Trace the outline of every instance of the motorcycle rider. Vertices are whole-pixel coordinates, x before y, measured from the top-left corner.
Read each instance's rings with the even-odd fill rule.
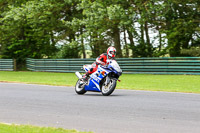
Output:
[[[97,57],[95,62],[92,64],[92,68],[87,72],[86,73],[83,77],[83,80],[86,81],[88,80],[89,75],[90,75],[96,71],[98,67],[98,65],[108,65],[110,60],[113,60],[116,55],[116,49],[112,46],[111,46],[107,49],[107,53],[104,53]]]

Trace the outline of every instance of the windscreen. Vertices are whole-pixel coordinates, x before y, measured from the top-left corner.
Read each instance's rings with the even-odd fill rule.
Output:
[[[119,65],[118,64],[115,60],[113,60],[110,65],[118,72],[122,72],[122,70],[121,70]]]

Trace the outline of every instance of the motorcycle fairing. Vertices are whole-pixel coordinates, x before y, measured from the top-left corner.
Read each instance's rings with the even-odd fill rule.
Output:
[[[104,77],[105,76],[108,74],[106,72],[105,75],[102,75],[101,72],[103,71],[99,66],[97,70],[97,71],[92,74],[91,74],[90,78],[88,82],[89,82],[87,86],[86,84],[84,89],[87,91],[94,91],[101,92],[100,86],[100,82]]]
[[[87,72],[91,69],[91,65],[84,65],[83,67],[86,72]]]

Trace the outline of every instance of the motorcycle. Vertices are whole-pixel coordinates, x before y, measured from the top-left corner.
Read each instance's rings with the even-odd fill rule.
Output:
[[[119,65],[118,64],[115,60],[111,60],[108,65],[104,66],[100,65],[99,64],[97,70],[93,73],[90,76],[87,81],[84,81],[81,74],[79,72],[75,72],[76,76],[79,78],[75,86],[75,90],[77,94],[83,95],[84,94],[88,91],[90,91],[101,92],[103,96],[108,96],[113,93],[113,92],[115,89],[117,80],[119,81],[121,80],[118,80],[122,73],[122,70],[121,70]],[[83,68],[86,72],[90,70],[91,66],[92,65],[84,65]]]

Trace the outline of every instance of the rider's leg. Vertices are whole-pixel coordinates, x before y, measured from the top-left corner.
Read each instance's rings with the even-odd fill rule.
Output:
[[[89,71],[87,72],[83,75],[83,80],[87,81],[88,78],[90,74]]]
[[[90,75],[96,71],[98,67],[98,65],[96,63],[96,62],[92,64],[92,68],[87,72],[83,75],[83,80],[87,81],[88,77],[89,79],[89,75]]]

